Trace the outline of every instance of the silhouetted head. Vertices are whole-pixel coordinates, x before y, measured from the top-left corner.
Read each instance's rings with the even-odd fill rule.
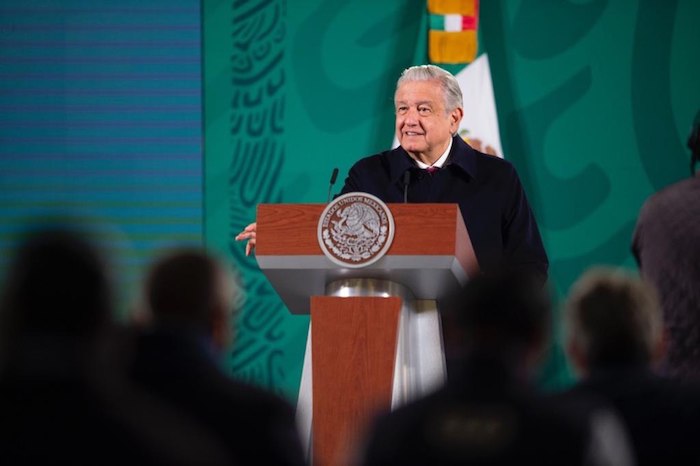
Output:
[[[8,272],[3,302],[3,312],[10,331],[21,333],[36,333],[59,334],[69,336],[88,336],[96,333],[111,317],[111,289],[104,262],[97,250],[79,233],[65,228],[50,228],[31,233],[22,242]]]
[[[154,323],[174,327],[185,328],[211,336],[218,347],[223,347],[229,343],[231,328],[230,316],[233,310],[234,298],[238,297],[239,291],[233,276],[223,263],[203,250],[195,248],[187,248],[172,251],[156,262],[151,269],[146,280],[145,298]]]
[[[594,369],[613,366],[648,365],[662,348],[663,333],[661,311],[654,289],[638,278],[630,276],[619,270],[604,268],[595,268],[585,273],[572,287],[567,304],[568,343],[567,349],[576,367],[584,373]]]
[[[548,339],[550,323],[551,302],[547,291],[538,280],[530,275],[512,271],[476,276],[450,301],[444,314],[446,341],[452,353],[468,357],[476,353],[516,363],[524,361],[531,362],[539,355]]]
[[[50,359],[86,359],[101,339],[104,330],[108,328],[112,315],[110,282],[102,258],[94,247],[78,232],[63,227],[47,227],[32,232],[24,237],[8,270],[2,299],[0,323],[0,338],[2,363],[23,365],[27,356],[41,359],[54,352]]]

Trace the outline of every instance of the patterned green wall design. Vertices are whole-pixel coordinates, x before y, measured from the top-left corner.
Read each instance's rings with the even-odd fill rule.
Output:
[[[650,193],[687,175],[688,152],[683,146],[693,117],[700,106],[700,1],[596,0],[587,1],[495,0],[481,3],[480,37],[490,60],[505,156],[516,165],[538,218],[551,262],[551,282],[558,297],[564,296],[573,280],[588,266],[601,263],[635,268],[628,246],[639,206]],[[249,289],[238,343],[231,356],[231,370],[295,397],[309,319],[289,315],[261,276],[253,259],[242,257],[243,246],[229,239],[254,218],[254,205],[261,202],[325,202],[329,173],[337,166],[344,175],[355,159],[388,148],[394,135],[392,101],[395,79],[403,68],[424,61],[424,2],[360,0],[342,3],[319,0],[298,1],[204,1],[206,228],[207,242],[226,252],[241,269]],[[559,344],[552,347],[542,373],[542,383],[553,388],[571,381]],[[265,129],[260,135],[234,129],[247,118]],[[236,68],[242,55],[248,68]]]
[[[700,77],[700,34],[686,18],[700,18],[697,2],[602,1],[582,3],[522,1],[517,8],[506,2],[487,2],[482,11],[483,29],[490,53],[506,156],[518,164],[544,230],[558,288],[563,292],[588,263],[601,262],[632,266],[629,250],[629,241],[638,209],[647,194],[687,175],[687,152],[683,144],[694,112],[700,105],[700,92],[691,79]],[[684,56],[683,76],[674,73],[673,56]],[[673,93],[683,97],[673,102]],[[561,24],[572,26],[558,31]]]
[[[215,73],[223,83],[205,88],[205,105],[211,118],[207,122],[220,121],[220,132],[208,131],[206,169],[209,178],[206,229],[210,239],[213,232],[216,238],[209,243],[220,244],[219,249],[229,254],[240,270],[248,297],[240,317],[237,342],[231,353],[230,366],[234,374],[269,387],[281,387],[291,378],[288,367],[296,365],[288,357],[289,335],[286,311],[252,258],[246,258],[240,244],[233,242],[234,233],[255,219],[255,206],[261,202],[282,202],[279,182],[285,151],[284,115],[286,83],[286,71],[284,67],[286,24],[285,1],[205,3],[205,27],[216,21],[223,20],[224,27],[220,36],[208,35],[205,39],[205,49],[209,46],[208,39],[214,37],[214,47],[219,47],[224,57]],[[210,81],[211,62],[205,62],[205,74]],[[219,215],[212,214],[212,203]]]
[[[700,4],[690,1],[633,1],[547,2],[528,0],[520,2],[484,2],[482,6],[482,30],[489,52],[506,157],[516,163],[540,221],[551,263],[552,284],[561,296],[584,269],[596,263],[636,268],[628,248],[640,204],[650,193],[686,176],[688,152],[683,146],[694,113],[700,106],[700,75],[700,31],[694,26],[700,17]],[[553,386],[567,382],[560,349],[554,347],[544,382]]]

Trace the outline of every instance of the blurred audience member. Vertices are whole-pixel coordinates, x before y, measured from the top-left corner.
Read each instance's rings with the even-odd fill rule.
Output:
[[[133,378],[153,394],[161,397],[207,426],[228,449],[238,465],[268,464],[281,465],[300,465],[305,463],[291,405],[271,393],[232,379],[221,370],[219,358],[230,344],[232,323],[232,310],[238,290],[231,272],[219,261],[200,249],[183,249],[171,252],[153,265],[145,284],[145,295],[150,321],[137,340],[134,363],[132,369]]]
[[[700,464],[700,445],[697,441],[697,430],[700,423],[700,388],[652,374],[652,364],[662,356],[663,348],[662,319],[656,295],[648,285],[619,271],[602,268],[592,270],[582,276],[573,286],[567,305],[567,320],[569,325],[568,350],[571,360],[584,379],[569,393],[576,394],[597,394],[609,400],[625,421],[639,465]]]
[[[700,175],[694,173],[695,165],[700,157],[700,111],[695,119],[688,143],[692,155],[690,167],[692,176],[665,188],[649,197],[641,208],[634,235],[632,249],[639,265],[642,277],[655,286],[659,292],[665,325],[668,333],[667,353],[661,367],[663,373],[680,378],[700,380],[700,208]]]
[[[0,458],[8,464],[226,464],[226,451],[200,429],[169,408],[162,408],[159,403],[131,389],[107,354],[112,333],[111,290],[105,267],[99,254],[80,234],[67,228],[45,227],[26,236],[9,270],[2,302],[0,337]]]
[[[452,373],[445,387],[425,398],[399,408],[379,419],[372,430],[363,458],[365,465],[399,464],[404,465],[494,465],[535,464],[539,465],[630,464],[623,431],[615,417],[599,410],[591,416],[577,406],[538,393],[531,383],[534,368],[548,342],[550,304],[546,291],[529,276],[510,274],[477,277],[468,283],[460,295],[446,307],[443,317],[447,356],[462,370]]]

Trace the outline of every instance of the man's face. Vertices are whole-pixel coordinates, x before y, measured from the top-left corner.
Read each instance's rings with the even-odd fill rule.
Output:
[[[447,148],[452,135],[457,129],[462,116],[462,109],[458,108],[447,113],[445,107],[445,100],[439,82],[433,81],[409,81],[402,84],[397,90],[395,96],[396,124],[396,134],[401,146],[415,158],[430,165],[437,160]]]

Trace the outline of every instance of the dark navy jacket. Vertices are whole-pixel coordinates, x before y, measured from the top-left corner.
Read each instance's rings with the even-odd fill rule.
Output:
[[[572,397],[596,395],[604,398],[615,408],[627,427],[638,466],[669,465],[677,464],[694,465],[700,464],[700,444],[697,440],[698,425],[700,424],[700,388],[695,381],[683,381],[657,376],[648,368],[631,365],[614,366],[597,368],[587,377],[561,396]]]
[[[454,137],[451,150],[444,167],[432,174],[418,168],[413,159],[401,147],[361,159],[351,168],[341,193],[360,191],[374,195],[388,203],[400,203],[404,201],[404,172],[410,169],[407,198],[409,203],[458,203],[482,272],[488,273],[502,267],[528,270],[545,281],[547,276],[548,262],[536,222],[515,169],[509,161],[475,151],[459,137]]]

